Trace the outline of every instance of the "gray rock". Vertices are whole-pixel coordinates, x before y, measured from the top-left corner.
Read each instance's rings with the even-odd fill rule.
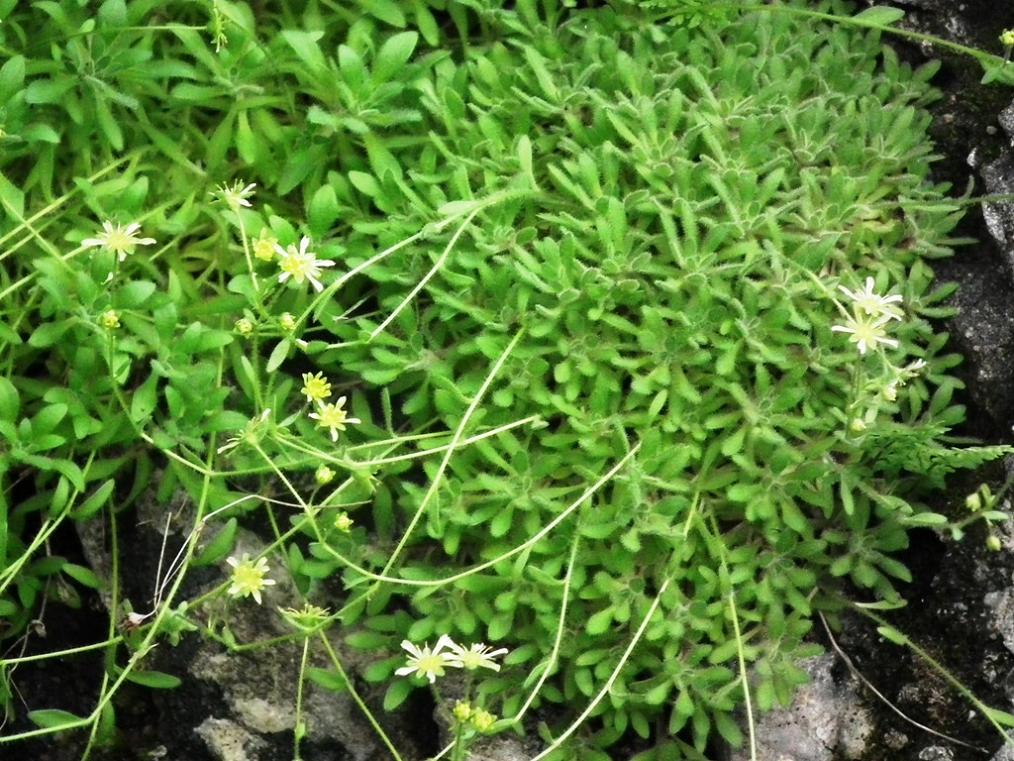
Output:
[[[954,761],[955,757],[953,749],[949,747],[933,745],[925,748],[920,751],[918,757],[919,761]]]
[[[224,761],[250,761],[259,757],[261,752],[267,748],[266,744],[259,738],[237,723],[224,719],[208,718],[194,730],[207,744],[211,751]]]
[[[986,605],[990,607],[994,613],[992,624],[1001,637],[1008,650],[1014,653],[1014,587],[1009,587],[1000,591],[988,593],[984,598]]]
[[[991,761],[1014,761],[1014,744],[1009,743],[1003,746],[991,759]]]
[[[774,761],[851,761],[862,757],[873,732],[873,722],[868,710],[862,705],[855,681],[850,678],[842,684],[836,683],[831,671],[836,659],[829,653],[809,660],[803,664],[813,681],[799,690],[792,705],[788,709],[778,710],[759,716],[756,724],[757,740],[757,757]],[[750,751],[741,749],[733,754],[731,761],[747,761]]]

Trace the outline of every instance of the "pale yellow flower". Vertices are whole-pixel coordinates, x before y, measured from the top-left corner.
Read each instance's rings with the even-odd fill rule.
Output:
[[[283,283],[291,277],[294,282],[301,284],[308,280],[317,292],[323,291],[323,284],[319,281],[320,269],[334,266],[334,261],[317,259],[315,254],[309,251],[310,239],[305,236],[301,239],[298,250],[293,244],[284,249],[276,243],[275,249],[279,256],[278,262],[281,272],[278,279]]]
[[[1014,29],[1004,29],[1001,33],[999,38],[1001,43],[1007,48],[1014,47]]]
[[[472,716],[472,706],[467,702],[461,701],[457,701],[451,712],[458,721],[464,723]]]
[[[310,373],[302,373],[303,386],[301,391],[307,398],[307,402],[321,402],[331,396],[331,384],[322,373],[319,372],[314,374]]]
[[[297,326],[295,316],[288,312],[284,312],[279,319],[280,328],[287,332],[293,332]]]
[[[337,441],[339,431],[344,431],[347,424],[356,424],[362,422],[357,418],[349,417],[344,409],[346,397],[342,396],[334,403],[320,403],[316,413],[310,413],[309,417],[318,421],[318,427],[329,429],[332,440]]]
[[[349,533],[354,523],[353,519],[344,511],[340,511],[335,518],[334,523],[336,529],[344,533]]]
[[[470,645],[468,649],[452,641],[448,645],[451,651],[449,658],[452,665],[470,670],[474,670],[478,668],[486,668],[496,671],[500,671],[500,665],[496,663],[492,659],[509,653],[506,647],[494,650],[483,643],[477,643]]]
[[[234,328],[238,333],[244,336],[250,335],[254,329],[254,325],[252,321],[246,318],[241,318],[235,321]]]
[[[248,553],[244,553],[242,559],[238,560],[234,557],[228,557],[227,562],[233,569],[231,577],[232,584],[227,590],[229,594],[235,597],[241,597],[252,596],[259,605],[262,601],[261,592],[266,586],[273,585],[277,582],[265,576],[269,571],[265,557],[260,557],[255,562],[251,560]]]
[[[420,648],[406,639],[400,644],[409,654],[406,666],[397,669],[395,673],[400,676],[405,676],[418,674],[428,679],[431,684],[435,682],[437,677],[442,677],[445,673],[445,667],[449,665],[448,654],[443,650],[452,642],[448,636],[442,635],[432,650],[427,644]]]
[[[830,329],[834,332],[841,332],[850,334],[849,341],[857,344],[860,354],[865,355],[870,348],[874,348],[880,343],[895,349],[898,345],[898,341],[886,337],[886,332],[882,327],[892,318],[884,316],[874,321],[853,317],[846,318],[846,325],[835,325]]]
[[[93,238],[84,239],[80,245],[85,248],[100,247],[117,255],[119,261],[124,261],[128,255],[133,254],[137,245],[151,245],[157,242],[152,238],[140,238],[135,235],[140,229],[140,224],[132,223],[125,227],[118,224],[114,224],[110,221],[104,221],[103,226],[103,231],[99,233]]]
[[[851,291],[840,284],[838,288],[851,299],[857,312],[870,316],[881,316],[890,319],[902,320],[902,312],[895,304],[903,302],[902,296],[896,294],[888,296],[882,296],[874,293],[875,282],[872,277],[867,277],[863,290]]]

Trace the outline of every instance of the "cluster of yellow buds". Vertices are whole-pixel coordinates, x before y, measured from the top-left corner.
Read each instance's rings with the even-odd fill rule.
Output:
[[[462,701],[458,701],[452,710],[452,714],[457,721],[462,724],[469,724],[480,733],[486,733],[490,731],[497,721],[497,717],[493,714],[483,709],[474,707],[470,703]]]

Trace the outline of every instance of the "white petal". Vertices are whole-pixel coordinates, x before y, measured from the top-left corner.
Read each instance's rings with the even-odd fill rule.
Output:
[[[399,676],[405,676],[410,675],[415,673],[416,669],[412,666],[407,666],[396,669],[395,674]]]
[[[90,247],[104,246],[106,242],[104,240],[97,238],[89,238],[83,240],[80,245],[85,248]]]
[[[410,653],[413,657],[418,658],[423,658],[423,653],[418,647],[408,640],[403,640],[401,644],[402,648]]]

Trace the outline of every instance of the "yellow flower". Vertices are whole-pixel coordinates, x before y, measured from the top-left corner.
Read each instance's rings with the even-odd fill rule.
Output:
[[[250,335],[254,329],[254,325],[252,321],[246,318],[241,318],[235,321],[234,328],[238,333],[244,336]]]
[[[472,716],[472,706],[467,702],[457,701],[451,712],[458,721],[464,723]]]
[[[351,519],[345,511],[340,511],[336,517],[334,523],[336,529],[344,533],[349,533],[354,523],[353,519]]]
[[[231,578],[232,583],[227,592],[234,597],[241,597],[252,596],[259,605],[262,601],[261,592],[265,587],[277,583],[272,579],[265,577],[269,570],[265,557],[261,557],[255,562],[251,560],[248,553],[244,553],[242,559],[238,560],[234,557],[228,557],[227,562],[233,569]]]
[[[276,238],[270,235],[267,229],[261,231],[259,237],[252,242],[254,256],[259,259],[265,261],[272,261],[275,256],[275,247],[278,242]]]
[[[101,315],[100,322],[107,329],[111,330],[120,328],[119,315],[114,309],[109,309]]]
[[[310,239],[304,235],[300,242],[298,250],[294,245],[289,245],[285,250],[276,244],[275,249],[279,256],[279,267],[281,271],[278,280],[283,283],[291,277],[294,282],[301,284],[307,279],[318,293],[323,290],[323,284],[319,281],[320,269],[334,266],[334,261],[317,259],[316,254],[308,250]]]
[[[349,417],[344,409],[346,397],[342,396],[334,404],[320,403],[318,407],[318,412],[309,414],[309,417],[318,421],[318,427],[329,429],[332,440],[337,441],[339,431],[344,431],[347,423],[354,424],[362,422],[357,418]]]
[[[152,238],[139,238],[135,235],[140,229],[140,224],[132,223],[124,227],[106,220],[103,224],[103,231],[93,238],[84,239],[80,245],[85,248],[100,247],[117,255],[119,261],[124,261],[129,254],[133,254],[137,245],[151,245],[157,242]]]
[[[279,319],[280,328],[287,332],[291,332],[295,330],[297,325],[294,315],[288,312],[284,312]]]
[[[495,715],[482,709],[476,709],[471,717],[472,724],[479,732],[484,733],[488,732],[493,726],[497,720]]]
[[[302,374],[303,386],[301,391],[307,398],[307,402],[321,402],[331,396],[331,385],[324,375],[319,372],[315,374],[307,373]]]
[[[1001,42],[1004,46],[1009,48],[1014,46],[1014,29],[1004,29],[999,38]]]

